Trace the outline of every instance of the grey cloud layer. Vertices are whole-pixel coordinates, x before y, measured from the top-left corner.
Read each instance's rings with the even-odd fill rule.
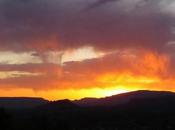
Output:
[[[111,0],[107,2],[106,0],[36,0],[0,0],[0,49],[3,50],[24,51],[33,50],[42,51],[58,49],[58,50],[62,49],[75,48],[87,45],[93,46],[98,49],[103,50],[108,50],[120,48],[130,48],[137,47],[161,50],[164,49],[166,43],[173,40],[174,36],[172,33],[172,29],[174,22],[174,17],[170,14],[163,12],[163,7],[166,7],[166,4],[173,1],[164,0],[163,6],[162,5],[163,0],[133,0],[133,3],[128,0]],[[93,9],[88,8],[93,6]]]

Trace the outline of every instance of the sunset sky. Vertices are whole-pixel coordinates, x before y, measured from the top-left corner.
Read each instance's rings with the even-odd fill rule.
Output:
[[[102,97],[135,90],[154,90],[175,91],[175,0],[0,0],[0,96],[35,97],[42,97],[50,100],[65,99],[79,99],[85,97]]]

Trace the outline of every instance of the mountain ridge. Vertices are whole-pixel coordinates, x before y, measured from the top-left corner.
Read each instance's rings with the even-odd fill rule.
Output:
[[[101,98],[85,98],[78,100],[74,100],[74,103],[79,105],[82,106],[90,107],[91,106],[104,106],[109,105],[107,106],[111,105],[112,106],[125,103],[130,102],[128,101],[134,98],[152,98],[162,96],[174,96],[175,98],[175,94],[174,92],[166,91],[156,91],[142,90],[138,90],[136,91],[128,92],[115,95],[105,97]]]
[[[79,100],[71,100],[67,99],[51,101],[45,99],[40,97],[0,97],[0,107],[9,108],[27,108],[41,106],[49,104],[48,105],[60,104],[60,102],[63,102],[63,104],[68,104],[68,105],[72,104],[79,106],[87,107],[102,106],[113,106],[127,103],[131,100],[137,99],[158,98],[159,98],[167,96],[174,98],[175,98],[175,94],[174,92],[166,91],[159,91],[141,90],[136,90],[138,91],[134,91],[123,93],[110,96],[108,96],[100,98],[83,98]]]
[[[6,130],[22,130],[41,129],[48,130],[52,129],[67,130],[95,130],[93,129],[100,130],[129,130],[151,130],[155,129],[162,130],[169,130],[169,128],[175,129],[175,93],[171,92],[159,91],[136,91],[112,96],[99,99],[94,98],[89,99],[87,98],[78,101],[72,101],[67,99],[63,100],[52,101],[40,102],[36,104],[32,107],[28,107],[22,110],[14,109],[9,111],[0,107],[0,120],[9,123],[2,129],[9,128]]]
[[[0,97],[0,107],[5,108],[9,108],[11,109],[16,108],[18,109],[23,108],[21,109],[26,108],[30,108],[38,106],[49,102],[50,101],[43,99],[45,98],[37,97]]]

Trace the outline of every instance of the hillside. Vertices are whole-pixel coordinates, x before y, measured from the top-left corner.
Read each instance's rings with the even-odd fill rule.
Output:
[[[86,98],[79,100],[72,101],[68,100],[61,100],[50,102],[39,98],[11,98],[7,100],[7,98],[0,98],[0,103],[5,102],[12,103],[7,106],[12,106],[15,110],[9,113],[4,109],[0,109],[0,122],[3,123],[0,127],[1,129],[12,130],[24,130],[38,129],[49,130],[51,129],[68,130],[118,130],[175,130],[175,93],[170,92],[148,91],[143,91],[137,91],[101,98]],[[23,111],[16,110],[19,106],[21,109],[21,105],[24,108]],[[25,107],[27,109],[25,112]]]
[[[9,108],[13,109],[14,108],[18,109],[23,108],[30,108],[42,105],[48,103],[48,101],[42,98],[38,98],[24,97],[0,97],[0,107],[5,108]]]

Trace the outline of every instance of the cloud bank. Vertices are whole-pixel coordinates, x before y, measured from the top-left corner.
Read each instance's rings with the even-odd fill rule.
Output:
[[[9,52],[17,54],[28,54],[28,55],[11,64],[7,63],[1,63],[0,67],[0,71],[4,73],[13,71],[20,72],[26,72],[30,74],[19,76],[11,76],[5,79],[0,79],[0,86],[2,89],[11,88],[30,88],[35,90],[60,89],[70,89],[92,88],[96,87],[103,88],[120,85],[128,87],[134,86],[140,88],[151,88],[155,86],[160,89],[169,89],[175,91],[167,86],[174,86],[173,76],[175,76],[173,66],[174,64],[175,18],[174,0],[86,0],[4,0],[0,0],[0,52]],[[88,51],[81,51],[77,54],[85,55],[80,57],[76,56],[73,58],[78,59],[82,57],[87,60],[76,61],[71,57],[71,52],[79,50],[88,47],[93,48],[92,58],[88,60]],[[62,63],[62,58],[65,52],[69,52],[71,61]],[[102,53],[103,55],[97,56],[93,53]],[[30,59],[23,59],[30,56]],[[24,62],[19,62],[21,60]]]
[[[41,51],[50,50],[59,50],[77,48],[83,46],[92,46],[100,50],[108,50],[122,48],[144,47],[150,49],[160,50],[164,49],[166,43],[174,39],[174,35],[172,32],[174,25],[174,16],[166,11],[168,6],[175,2],[167,0],[165,2],[162,0],[157,0],[153,1],[149,0],[136,0],[132,1],[126,0],[113,0],[109,1],[103,0],[58,0],[51,0],[53,1],[45,0],[1,0],[0,5],[0,18],[1,20],[0,25],[1,29],[0,34],[0,49],[3,50],[24,51],[33,50]],[[86,10],[86,9],[93,4],[94,8]]]

